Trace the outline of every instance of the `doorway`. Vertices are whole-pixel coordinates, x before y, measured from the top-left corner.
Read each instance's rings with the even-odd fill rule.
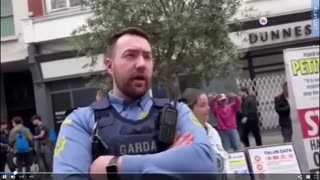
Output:
[[[32,116],[36,114],[35,101],[34,96],[33,83],[31,73],[32,72],[26,71],[24,72],[12,72],[4,73],[3,76],[5,92],[5,100],[6,100],[8,120],[12,121],[11,120],[13,117],[18,116],[22,117],[24,121],[24,125],[29,128],[34,133],[34,128],[30,120]],[[11,123],[8,124],[11,126],[12,127]]]

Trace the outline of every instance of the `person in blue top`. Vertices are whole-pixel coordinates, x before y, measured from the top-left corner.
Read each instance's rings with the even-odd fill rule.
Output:
[[[151,86],[151,79],[153,71],[153,61],[152,50],[148,36],[143,30],[135,27],[128,27],[117,32],[109,39],[105,56],[105,69],[111,75],[113,82],[112,90],[103,98],[88,107],[78,108],[68,115],[61,126],[54,154],[53,173],[60,173],[58,179],[90,179],[91,174],[100,173],[107,174],[106,177],[125,179],[123,174],[130,173],[159,173],[174,177],[179,173],[216,173],[216,155],[212,150],[205,131],[188,106],[183,103],[176,103],[177,114],[176,132],[181,135],[176,140],[174,144],[166,149],[159,149],[157,142],[157,126],[159,111],[163,106],[157,101],[150,97],[148,91]],[[116,176],[107,175],[115,172]]]

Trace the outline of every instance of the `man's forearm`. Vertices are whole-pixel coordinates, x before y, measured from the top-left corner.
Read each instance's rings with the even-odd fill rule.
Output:
[[[279,112],[284,112],[285,113],[290,111],[290,107],[288,106],[283,106],[285,107],[280,107],[279,110]]]
[[[42,133],[42,132],[38,135],[34,136],[35,139],[38,139],[43,138],[45,133]]]
[[[14,142],[14,139],[12,134],[10,134],[9,139],[9,143],[10,147]]]
[[[281,113],[286,113],[290,111],[290,106],[284,106],[280,107],[280,106],[276,104],[275,108],[276,110],[276,112]]]
[[[232,105],[234,111],[238,111],[238,109],[239,109],[241,104],[241,100],[240,97],[236,96],[234,96],[235,100],[235,103],[233,104]]]
[[[128,155],[121,157],[118,161],[120,173],[122,172],[129,173],[133,173],[137,172],[142,173],[156,173],[162,172],[166,173],[183,172],[215,172],[216,166],[215,168],[216,162],[215,155],[210,146],[206,144],[192,144],[170,149],[160,153],[148,155]],[[191,158],[192,160],[192,166],[188,165]]]
[[[34,139],[39,139],[43,137],[41,134],[39,135],[34,136]]]

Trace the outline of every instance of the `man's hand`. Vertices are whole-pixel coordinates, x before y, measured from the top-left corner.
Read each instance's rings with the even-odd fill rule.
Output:
[[[192,144],[193,142],[193,136],[191,132],[188,132],[182,135],[180,134],[182,133],[177,132],[177,133],[175,137],[175,142],[170,148],[176,147],[178,146]]]
[[[106,174],[106,168],[113,156],[107,155],[103,156],[99,156],[91,165],[90,168],[91,179],[106,179],[106,175],[102,175],[102,174]]]
[[[244,125],[247,121],[247,117],[243,117],[245,118],[242,118],[242,122]]]
[[[93,179],[99,179],[99,176],[105,178],[105,176],[96,174],[106,174],[106,168],[113,156],[105,155],[106,156],[101,156],[99,157],[91,164],[90,169],[91,177]],[[182,135],[178,132],[177,133],[175,139],[175,143],[169,148],[173,148],[178,146],[192,144],[193,142],[193,136],[191,132],[188,132]],[[119,157],[118,162],[118,171],[121,172],[120,168],[121,166],[122,159],[123,158]]]

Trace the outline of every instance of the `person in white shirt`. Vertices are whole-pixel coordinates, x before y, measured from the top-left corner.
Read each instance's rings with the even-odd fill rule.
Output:
[[[223,148],[221,139],[216,129],[213,127],[208,123],[209,117],[209,102],[207,94],[200,90],[201,89],[187,88],[184,92],[182,96],[181,101],[182,101],[188,105],[193,112],[195,116],[201,124],[206,130],[209,140],[213,150],[216,152],[218,160],[218,172],[226,172],[226,167],[225,165],[227,161],[228,157],[228,153]]]

